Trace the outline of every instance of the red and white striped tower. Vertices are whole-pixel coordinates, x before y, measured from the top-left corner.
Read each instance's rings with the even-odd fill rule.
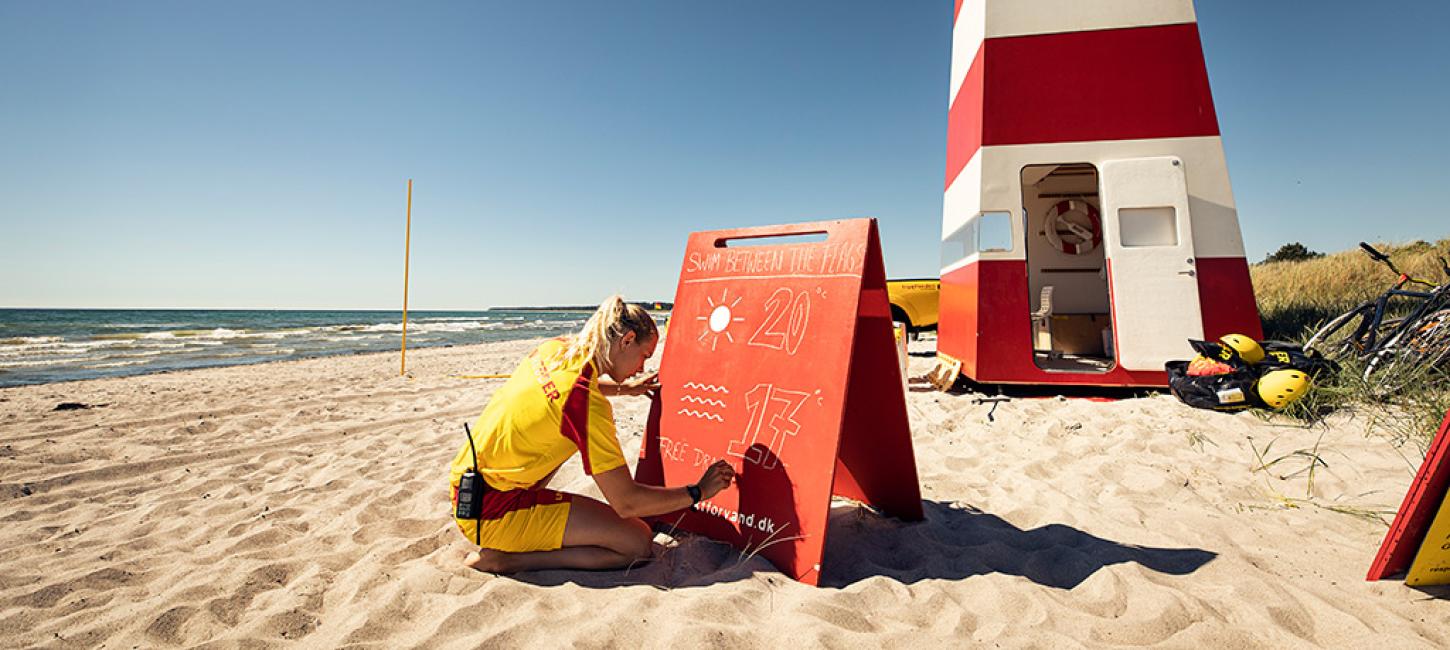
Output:
[[[943,260],[938,353],[961,362],[963,374],[979,382],[1114,385],[1165,385],[1163,361],[1190,356],[1185,338],[1215,338],[1231,332],[1262,336],[1191,0],[956,0],[943,225]],[[1052,366],[1061,355],[1045,355],[1032,319],[1046,286],[1053,286],[1053,310],[1061,319],[1111,323],[1098,367]],[[1084,252],[1047,236],[1055,214],[1074,206],[1100,215],[1099,241]]]

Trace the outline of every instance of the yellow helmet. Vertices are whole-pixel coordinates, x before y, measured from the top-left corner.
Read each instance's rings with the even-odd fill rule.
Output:
[[[1240,359],[1249,364],[1256,364],[1264,359],[1265,353],[1261,345],[1252,338],[1241,334],[1229,334],[1220,338],[1220,342],[1236,351]]]
[[[1289,369],[1280,369],[1265,373],[1259,380],[1256,387],[1257,393],[1264,403],[1277,410],[1303,397],[1312,388],[1312,381],[1308,375],[1301,371]]]

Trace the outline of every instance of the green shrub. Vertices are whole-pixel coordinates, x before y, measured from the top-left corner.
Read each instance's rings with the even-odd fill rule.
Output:
[[[1297,242],[1293,242],[1282,246],[1276,251],[1265,258],[1264,263],[1272,262],[1289,261],[1299,261],[1324,257],[1323,253],[1316,252],[1309,249],[1301,243]]]

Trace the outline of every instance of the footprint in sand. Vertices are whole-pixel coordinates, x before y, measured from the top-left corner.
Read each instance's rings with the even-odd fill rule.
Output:
[[[298,610],[294,610],[272,616],[265,622],[262,629],[269,634],[292,640],[303,638],[316,630],[320,623],[319,619],[309,613]]]
[[[184,633],[188,623],[199,612],[198,608],[190,606],[178,606],[167,610],[152,621],[145,632],[148,637],[170,644],[179,645],[186,644],[188,636]]]
[[[83,590],[92,591],[105,591],[129,584],[137,579],[137,574],[116,568],[110,567],[95,571],[82,577],[51,584],[33,592],[13,599],[11,603],[18,606],[40,609],[46,609],[54,606],[63,598],[71,593]]]
[[[278,528],[270,528],[244,538],[229,547],[226,553],[230,555],[239,555],[255,551],[269,551],[291,540],[292,536],[289,532]]]
[[[245,612],[255,598],[260,594],[273,590],[285,588],[292,578],[292,571],[287,565],[274,563],[256,569],[249,573],[241,584],[236,587],[233,593],[212,599],[205,604],[206,609],[218,619],[229,626],[234,626],[239,622],[241,614]]]
[[[389,554],[383,558],[383,565],[399,565],[409,561],[427,557],[442,547],[451,540],[454,533],[448,529],[443,529],[431,536],[416,540],[403,548]]]

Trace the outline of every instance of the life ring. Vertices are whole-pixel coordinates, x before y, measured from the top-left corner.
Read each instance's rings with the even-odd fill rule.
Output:
[[[1058,250],[1069,255],[1081,255],[1093,251],[1102,242],[1102,230],[1100,217],[1096,208],[1085,201],[1073,199],[1060,201],[1052,206],[1046,214],[1044,232],[1046,239]],[[1087,222],[1086,227],[1081,222],[1084,218]]]

